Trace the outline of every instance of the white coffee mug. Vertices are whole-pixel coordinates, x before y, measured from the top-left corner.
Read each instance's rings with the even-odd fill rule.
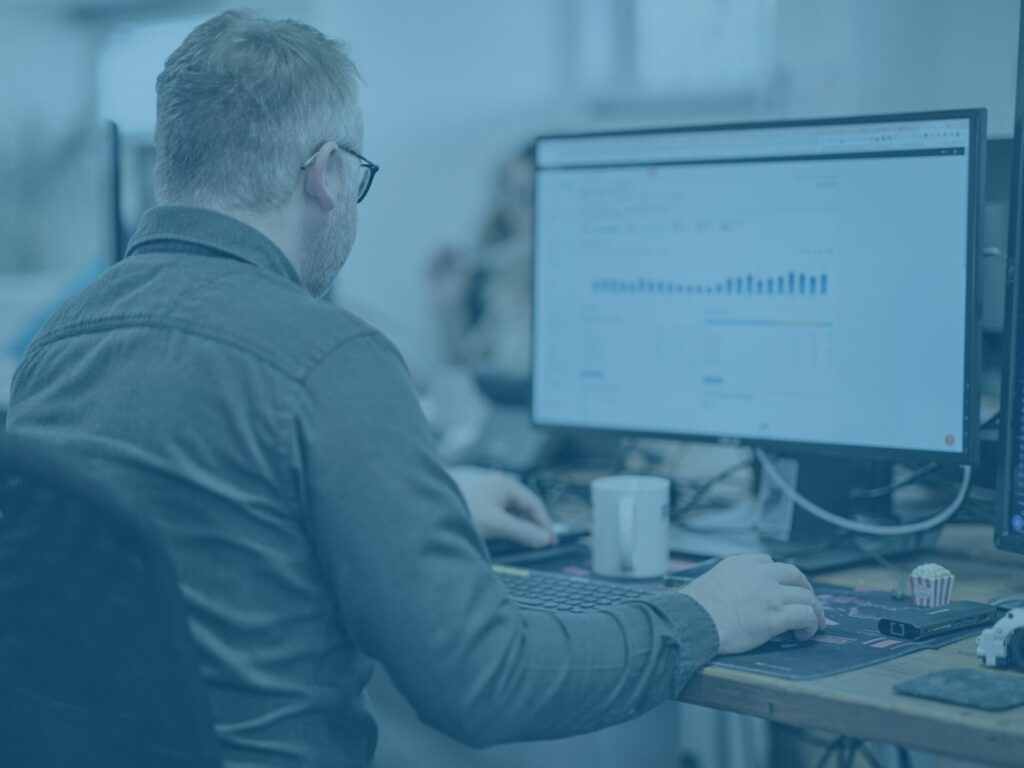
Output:
[[[632,578],[654,578],[665,574],[668,563],[668,550],[670,482],[665,478],[635,475],[617,475],[595,479],[591,485],[592,517],[591,541],[593,573],[605,576]]]

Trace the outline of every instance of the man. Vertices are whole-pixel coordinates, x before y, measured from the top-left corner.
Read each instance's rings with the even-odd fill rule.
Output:
[[[376,168],[364,158],[355,69],[342,47],[306,25],[229,11],[200,25],[170,57],[157,82],[156,177],[161,205],[146,214],[124,260],[56,313],[34,341],[14,379],[8,428],[45,437],[102,459],[108,477],[140,512],[156,519],[177,565],[226,766],[369,766],[377,734],[364,690],[377,658],[426,722],[472,745],[563,736],[622,722],[679,693],[694,671],[718,653],[743,652],[788,629],[810,637],[823,622],[820,608],[800,571],[757,556],[728,559],[689,587],[583,616],[520,611],[493,576],[459,489],[440,464],[401,359],[381,334],[352,316],[321,301],[353,245],[358,202],[366,196]],[[492,479],[472,491],[480,520],[516,520],[504,507],[546,523],[541,506],[514,484]]]

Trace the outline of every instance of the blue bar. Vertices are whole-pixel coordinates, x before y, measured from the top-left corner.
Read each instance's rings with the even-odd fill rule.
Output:
[[[788,294],[795,294],[795,275],[792,271],[788,275]]]
[[[763,293],[763,280],[758,278],[757,283],[757,293],[759,294]]]
[[[725,287],[726,293],[732,293],[732,280],[731,278],[727,278],[725,282]]]
[[[743,293],[743,282],[741,277],[736,277],[736,285],[737,293]]]
[[[811,275],[809,279],[809,292],[812,294],[816,294],[817,290],[817,280],[816,276]]]
[[[804,273],[800,273],[799,278],[799,293],[804,295],[806,284],[806,276]]]
[[[767,281],[767,294],[773,294],[774,290],[775,281],[770,277]]]
[[[783,276],[779,276],[777,279],[777,290],[779,294],[783,294],[785,292],[784,285],[785,280]]]
[[[821,294],[826,295],[828,291],[828,274],[821,274]]]
[[[753,278],[751,274],[746,277],[746,289],[747,293],[753,293]]]

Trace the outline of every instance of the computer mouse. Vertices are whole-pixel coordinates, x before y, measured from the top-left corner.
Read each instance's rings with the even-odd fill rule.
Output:
[[[789,630],[774,637],[771,642],[780,644],[795,645],[799,645],[807,642],[811,639],[809,638],[802,640],[797,637],[794,630]]]

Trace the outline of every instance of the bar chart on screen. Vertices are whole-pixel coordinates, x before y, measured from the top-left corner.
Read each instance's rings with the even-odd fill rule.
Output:
[[[594,294],[615,294],[638,295],[646,294],[700,296],[755,296],[828,296],[830,283],[828,273],[810,274],[792,271],[784,274],[763,276],[750,274],[725,277],[711,283],[693,283],[653,277],[621,278],[603,277],[594,279],[590,285]]]

